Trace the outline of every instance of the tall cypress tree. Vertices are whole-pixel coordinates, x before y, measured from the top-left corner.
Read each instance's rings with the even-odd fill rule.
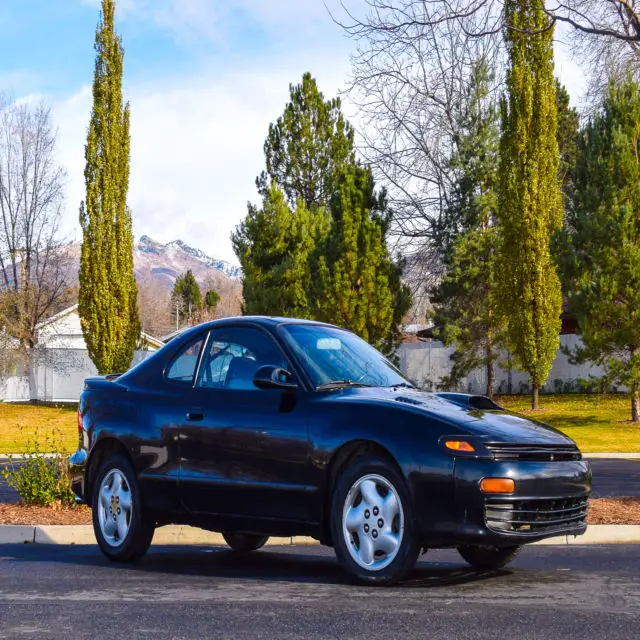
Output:
[[[83,232],[83,239],[79,277],[79,309],[83,332],[90,357],[101,374],[126,370],[130,366],[140,331],[136,300],[137,290],[133,268],[133,243],[131,214],[126,203],[129,179],[130,117],[129,104],[124,105],[122,93],[123,51],[121,40],[114,28],[115,0],[102,0],[102,10],[96,33],[95,46],[96,56],[93,89],[93,103],[85,153],[85,172],[86,198],[80,208],[80,221]]]
[[[550,251],[550,236],[561,227],[563,212],[559,173],[556,91],[553,73],[553,27],[544,11],[544,0],[505,0],[505,21],[511,28],[504,31],[510,61],[507,78],[507,98],[503,101],[498,214],[502,230],[502,241],[498,258],[498,304],[508,323],[508,338],[514,358],[521,369],[529,373],[532,385],[532,408],[538,409],[538,391],[546,380],[559,344],[560,318],[562,303],[560,282]]]

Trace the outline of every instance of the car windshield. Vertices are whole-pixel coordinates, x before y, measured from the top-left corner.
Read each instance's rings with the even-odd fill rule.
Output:
[[[386,358],[362,339],[347,331],[336,328],[319,325],[290,324],[283,326],[285,337],[314,384],[316,388],[333,385],[353,386],[357,385],[381,387],[396,386],[412,386]]]

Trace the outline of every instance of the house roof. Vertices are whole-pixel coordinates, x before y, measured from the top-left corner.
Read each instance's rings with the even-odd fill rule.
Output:
[[[36,325],[36,329],[40,329],[50,324],[54,323],[62,318],[67,316],[76,311],[77,311],[79,305],[77,303],[73,305],[42,321]]]
[[[78,305],[77,303],[40,322],[36,327],[36,329],[40,330],[55,323],[65,317],[78,312]],[[153,347],[158,349],[165,345],[163,341],[156,338],[145,332],[141,332],[141,340],[145,343]]]

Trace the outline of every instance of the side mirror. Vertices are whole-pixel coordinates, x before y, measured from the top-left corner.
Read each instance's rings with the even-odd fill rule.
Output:
[[[292,380],[293,376],[290,372],[282,368],[271,365],[266,365],[259,368],[255,373],[253,382],[255,386],[261,389],[270,389],[293,390],[298,389],[298,384]]]

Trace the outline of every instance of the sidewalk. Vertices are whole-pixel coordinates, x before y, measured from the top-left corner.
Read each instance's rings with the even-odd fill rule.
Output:
[[[0,525],[0,544],[46,544],[69,545],[89,545],[96,544],[92,525]],[[640,525],[590,525],[583,536],[561,536],[548,539],[534,544],[557,545],[622,544],[640,544]],[[225,546],[224,538],[219,534],[192,527],[176,525],[157,528],[153,543],[157,545],[180,545]],[[314,545],[319,544],[314,538],[301,537],[271,537],[267,543],[269,545]]]

